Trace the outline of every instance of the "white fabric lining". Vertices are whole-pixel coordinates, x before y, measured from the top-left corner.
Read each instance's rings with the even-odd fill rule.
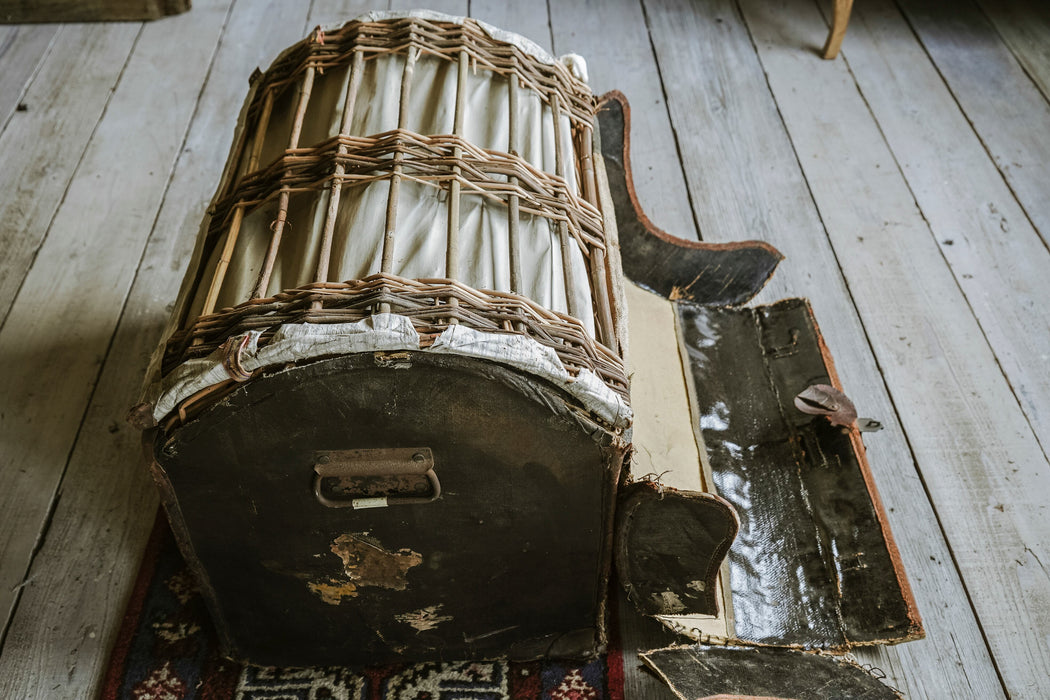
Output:
[[[518,143],[510,144],[508,80],[486,70],[472,70],[468,75],[463,136],[479,147],[518,154],[535,168],[555,173],[554,121],[549,107],[531,90],[518,86]],[[418,336],[407,317],[381,314],[356,324],[286,324],[268,345],[258,348],[259,332],[236,336],[248,342],[241,355],[245,370],[334,354],[419,348]],[[481,357],[514,366],[558,383],[604,420],[620,428],[630,424],[632,414],[626,402],[585,369],[574,381],[555,354],[535,364],[512,358],[545,357],[544,346],[528,337],[477,333],[469,337],[462,328],[438,340],[437,351]],[[200,256],[209,225],[205,218],[173,318],[152,360],[143,398],[155,406],[155,418],[162,419],[184,399],[230,377],[221,362],[221,349],[207,358],[186,361],[162,379],[160,371],[165,344],[187,308],[189,322],[198,315],[222,245],[216,246],[209,261]],[[366,186],[344,187],[339,208],[328,280],[358,280],[379,270],[388,187],[385,181]],[[394,272],[410,278],[444,277],[445,213],[446,191],[404,181],[398,217]],[[460,281],[476,288],[510,291],[509,237],[505,207],[473,194],[461,198]],[[547,308],[568,313],[562,255],[556,228],[549,219],[523,214],[520,219],[521,293]],[[285,235],[267,293],[312,282],[327,198],[327,192],[293,193]],[[452,133],[456,79],[454,63],[423,55],[416,65],[409,127],[421,133]],[[368,135],[395,128],[404,55],[368,60],[350,133]],[[249,297],[270,238],[270,224],[276,217],[276,201],[271,201],[246,217],[216,309],[235,305]],[[339,131],[349,66],[317,74],[299,146],[318,144]],[[299,88],[293,84],[275,103],[260,163],[266,164],[284,152]],[[556,59],[526,38],[477,22],[492,38],[510,43],[547,65],[560,60],[577,78],[586,81],[586,64],[576,55]],[[572,290],[588,333],[595,335],[589,281],[582,251],[573,243],[570,262],[579,288]],[[559,123],[568,186],[579,190],[570,120],[566,111]],[[407,13],[371,13],[362,19],[382,19],[409,16],[462,23],[465,19],[424,11]],[[240,163],[230,160],[223,174],[223,184],[246,168],[251,136]],[[238,121],[238,135],[244,130],[246,111],[261,84],[253,84]],[[404,233],[421,221],[424,233]],[[502,358],[498,348],[513,348],[509,358]]]
[[[536,92],[518,87],[518,143],[509,143],[508,80],[486,70],[468,73],[463,138],[483,149],[517,153],[536,168],[555,174],[556,164],[553,114]],[[567,314],[571,295],[587,333],[595,335],[590,283],[585,258],[574,241],[570,247],[575,289],[567,290],[559,236],[551,219],[523,214],[519,221],[522,278],[518,292],[549,309]],[[447,191],[405,179],[400,186],[392,274],[408,278],[444,278],[447,234]],[[379,271],[390,181],[344,187],[338,209],[328,281],[357,280]],[[459,281],[474,288],[511,292],[507,208],[466,190],[461,197]],[[286,226],[266,295],[313,283],[329,193],[323,190],[295,193],[291,197]],[[447,134],[453,131],[456,78],[455,63],[424,54],[416,64],[407,129],[424,134]],[[276,195],[244,218],[215,308],[232,307],[249,299],[271,238],[270,225],[277,217]],[[349,132],[355,135],[383,133],[397,128],[399,95],[405,55],[388,55],[365,62],[361,91]],[[338,132],[343,113],[342,95],[350,74],[346,66],[317,75],[305,118],[300,146],[321,143]],[[259,163],[266,164],[285,151],[299,89],[292,84],[275,100]],[[570,117],[564,111],[558,123],[566,183],[572,192],[579,189]],[[200,315],[211,275],[204,275],[190,306],[190,319]],[[204,270],[215,270],[223,247],[216,245]],[[249,148],[245,150],[239,170],[246,170]]]
[[[260,348],[257,344],[262,332],[252,331],[233,337],[231,343],[247,341],[240,354],[240,366],[248,372],[326,356],[382,351],[420,350],[419,336],[409,318],[396,314],[377,314],[358,322],[337,324],[285,324],[279,327],[270,343]],[[632,413],[625,400],[609,388],[590,370],[582,369],[574,379],[561,362],[554,350],[526,336],[485,332],[459,325],[447,327],[426,352],[479,358],[507,365],[550,381],[563,388],[590,411],[615,428],[624,428],[631,424]],[[161,421],[185,399],[200,391],[231,378],[222,363],[224,353],[221,347],[205,358],[186,361],[151,388],[154,419]]]

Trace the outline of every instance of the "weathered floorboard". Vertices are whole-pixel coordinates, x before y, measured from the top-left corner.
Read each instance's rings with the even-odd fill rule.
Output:
[[[0,160],[4,170],[0,200],[0,248],[4,253],[0,260],[0,324],[2,328],[18,290],[46,233],[81,157],[135,43],[140,27],[136,23],[62,27],[54,40],[53,46],[21,100],[30,108],[23,112],[15,111],[0,137]]]
[[[1045,243],[1050,246],[1050,209],[1047,205],[1047,184],[1050,180],[1050,112],[1050,103],[1018,62],[980,10],[970,2],[950,2],[946,0],[909,0],[900,2],[902,9],[971,123]]]
[[[5,627],[34,550],[46,530],[46,522],[126,296],[187,128],[221,28],[227,0],[199,2],[195,12],[146,26],[82,160],[0,334],[0,365],[7,369],[0,378],[0,404],[5,408],[0,424],[0,441],[4,447],[0,485],[0,609]],[[171,82],[157,82],[156,65],[168,65]]]
[[[848,64],[933,233],[1004,371],[1044,450],[1050,445],[1050,382],[1046,350],[1050,345],[1050,273],[1050,253],[1005,183],[918,42],[909,39],[906,25],[895,6],[884,0],[862,3],[855,16],[858,28],[846,54]]]
[[[468,14],[468,0],[428,0],[424,3],[414,0],[391,0],[389,9],[397,11],[403,11],[417,9],[421,7],[432,10],[456,16],[464,16]]]
[[[1050,443],[1050,371],[1045,349],[1050,347],[1050,274],[1050,255],[947,88],[917,42],[910,38],[905,21],[891,1],[871,0],[856,8],[856,31],[846,54],[849,67],[950,267],[1045,452]]]
[[[1044,633],[1050,622],[1050,587],[1038,561],[1050,558],[1050,520],[1044,494],[1050,491],[1050,467],[1004,376],[991,370],[997,362],[885,140],[845,65],[812,60],[796,46],[817,20],[816,7],[807,0],[789,0],[775,7],[746,0],[742,5],[772,91],[905,428],[921,474],[965,585],[971,590],[997,593],[969,596],[1006,691],[1013,697],[1038,697],[1050,690],[1050,650]],[[900,647],[899,659],[913,668],[908,677],[910,695],[944,695],[945,682],[955,684],[950,697],[990,697],[996,694],[990,669],[967,663],[964,676],[949,659],[937,666],[922,657],[927,647],[943,647],[967,632],[963,591],[925,589],[925,579],[917,583],[929,639]],[[902,536],[923,523],[904,520],[896,534]],[[977,662],[984,654],[976,638],[968,652]],[[820,119],[813,119],[813,104],[822,105]],[[911,567],[912,577],[923,576],[922,568]],[[897,52],[893,60],[909,61]],[[847,61],[853,44],[845,46]]]
[[[0,697],[53,697],[49,689],[60,682],[72,698],[87,695],[76,689],[95,688],[104,669],[156,510],[156,496],[142,460],[139,433],[124,424],[121,417],[135,398],[194,244],[195,235],[225,163],[237,117],[248,85],[246,79],[257,65],[268,65],[277,50],[300,39],[307,13],[304,5],[274,1],[264,8],[247,3],[236,3],[226,24],[226,40],[220,44],[143,258],[90,408],[73,453],[47,538],[35,559],[0,661]],[[218,26],[224,22],[216,6],[211,21]],[[239,35],[256,37],[252,43],[228,39]],[[199,0],[191,14],[206,11]],[[73,683],[66,680],[70,668],[76,671]]]
[[[538,3],[510,2],[503,0],[470,0],[470,15],[475,18],[492,24],[500,28],[520,34],[533,41],[545,49],[552,52],[550,24],[547,8]]]
[[[315,0],[311,4],[309,16],[307,22],[307,31],[318,25],[339,24],[347,22],[375,8],[375,4],[364,0]]]
[[[768,240],[787,256],[764,294],[809,296],[846,390],[863,414],[880,419],[888,429],[865,439],[872,470],[928,630],[948,630],[941,636],[865,654],[890,674],[890,681],[920,698],[935,687],[934,697],[994,697],[1002,692],[972,614],[957,608],[943,609],[943,601],[967,599],[909,452],[909,447],[847,288],[817,211],[748,33],[734,6],[729,2],[707,3],[704,16],[698,16],[694,5],[676,0],[646,1],[651,31],[666,84],[677,87],[667,92],[670,109],[678,131],[692,136],[682,142],[682,154],[705,240],[734,240],[749,236]],[[818,38],[803,43],[795,41],[783,49],[806,64],[794,66],[803,82],[827,68],[842,70],[840,62],[824,62],[806,46],[820,46]],[[769,6],[748,6],[750,23],[776,24]],[[806,24],[819,35],[823,30],[819,17],[811,15]],[[809,96],[807,118],[813,120],[814,106],[826,103]]]
[[[26,25],[0,27],[0,62],[3,66],[0,76],[0,131],[21,102],[21,98],[29,83],[46,56],[59,29],[56,25]],[[30,107],[29,103],[23,103],[23,111],[29,111]]]
[[[1046,98],[1050,99],[1050,6],[1040,0],[979,0],[981,7],[1015,57]]]
[[[550,3],[554,49],[556,53],[578,53],[587,60],[591,88],[597,95],[616,89],[624,93],[632,107],[632,129],[635,140],[632,150],[634,184],[641,204],[655,224],[673,236],[694,240],[708,235],[702,226],[698,235],[694,220],[686,180],[679,158],[675,132],[668,116],[661,81],[647,30],[647,21],[639,0],[582,1]],[[754,239],[756,235],[746,235],[739,240]],[[691,137],[678,131],[683,138]]]

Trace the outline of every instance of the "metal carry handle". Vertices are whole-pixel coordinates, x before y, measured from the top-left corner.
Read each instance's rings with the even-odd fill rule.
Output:
[[[342,508],[351,507],[357,509],[381,507],[403,504],[420,504],[434,501],[440,496],[441,490],[439,479],[434,469],[434,457],[429,447],[416,448],[387,448],[320,451],[315,454],[313,489],[318,502],[328,508]],[[430,487],[430,493],[425,495],[407,495],[367,496],[343,499],[331,499],[322,492],[323,478],[332,477],[348,479],[366,477],[401,477],[406,476],[424,476]]]

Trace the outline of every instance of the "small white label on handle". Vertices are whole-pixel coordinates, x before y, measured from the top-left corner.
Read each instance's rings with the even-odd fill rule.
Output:
[[[387,497],[375,497],[373,498],[358,498],[352,500],[352,507],[355,509],[380,508],[389,506]]]

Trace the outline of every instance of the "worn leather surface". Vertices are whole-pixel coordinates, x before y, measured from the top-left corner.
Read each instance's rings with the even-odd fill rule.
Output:
[[[834,384],[833,369],[806,300],[794,299],[752,309],[714,309],[686,303],[677,304],[681,333],[695,385],[697,414],[718,493],[735,506],[742,524],[729,556],[736,637],[768,644],[834,648],[857,643],[899,642],[921,636],[921,626],[854,428],[833,426],[826,417],[803,414],[793,406],[793,397],[810,384]]]
[[[718,614],[716,582],[719,568],[737,532],[738,520],[733,508],[724,500],[712,494],[664,489],[651,482],[639,482],[621,490],[617,511],[615,558],[617,574],[630,599],[640,611],[649,614]]]
[[[494,364],[462,357],[400,352],[396,363],[361,354],[311,363],[249,382],[156,445],[157,475],[181,547],[198,574],[222,639],[232,657],[264,665],[330,665],[502,656],[524,659],[546,656],[587,657],[600,652],[604,641],[604,610],[611,556],[612,506],[626,445],[571,408],[567,397],[554,386]],[[432,502],[363,509],[326,507],[313,493],[317,451],[393,448],[431,448],[442,495]]]
[[[629,146],[630,115],[626,97],[615,91],[602,96],[598,116],[602,155],[614,204],[624,273],[632,281],[667,298],[688,300],[703,304],[722,305],[738,305],[747,302],[767,283],[783,256],[772,245],[759,241],[719,244],[692,241],[670,235],[655,226],[643,212],[634,190],[631,173]]]
[[[827,700],[833,698],[856,700],[896,700],[903,697],[863,669],[844,660],[828,656],[783,649],[728,647],[698,645],[657,650],[644,653],[640,657],[667,682],[678,697],[690,700],[712,700],[716,698],[753,698],[757,700]]]

